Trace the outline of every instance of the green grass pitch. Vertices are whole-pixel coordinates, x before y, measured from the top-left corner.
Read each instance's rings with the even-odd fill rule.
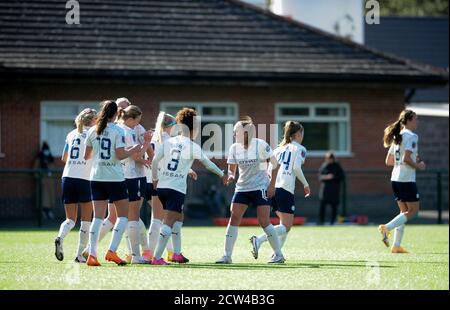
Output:
[[[415,226],[406,226],[404,245],[412,254],[392,255],[381,242],[376,227],[295,227],[289,236],[285,249],[286,265],[272,266],[265,264],[272,252],[267,242],[263,247],[259,260],[255,261],[251,255],[248,239],[251,235],[262,233],[259,228],[241,228],[234,255],[235,264],[227,266],[218,266],[212,263],[222,255],[225,228],[189,227],[183,229],[184,254],[191,259],[191,263],[183,266],[173,265],[165,267],[155,266],[131,266],[119,267],[101,260],[103,267],[90,268],[72,262],[78,239],[77,230],[73,231],[65,240],[65,262],[55,260],[53,242],[57,231],[13,230],[0,230],[0,289],[207,289],[255,289],[259,290],[310,289],[449,289],[449,226]],[[100,244],[99,253],[104,253],[109,241],[110,235]],[[119,251],[123,254],[124,244]]]

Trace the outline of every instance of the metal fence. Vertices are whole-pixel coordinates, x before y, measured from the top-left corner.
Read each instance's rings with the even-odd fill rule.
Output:
[[[49,206],[58,221],[64,217],[64,211],[61,199],[61,170],[46,171],[40,170],[8,170],[2,169],[0,173],[0,223],[6,221],[12,222],[33,221],[39,226],[43,224],[45,214],[42,209]],[[339,214],[347,218],[359,216],[366,216],[373,222],[389,219],[398,212],[392,193],[388,171],[347,171],[342,193],[342,197]],[[235,186],[223,187],[220,180],[204,171],[199,171],[200,176],[198,181],[189,180],[186,204],[186,216],[191,219],[210,219],[214,217],[229,217],[229,205]],[[447,220],[442,214],[448,214],[449,197],[448,192],[448,185],[449,176],[448,171],[428,171],[418,173],[417,181],[421,197],[421,210],[423,217],[431,223],[442,223]],[[297,189],[296,203],[297,207],[296,214],[307,218],[309,222],[317,221],[319,209],[319,200],[318,195],[320,184],[316,171],[306,171],[305,174],[311,184],[312,196],[306,200],[301,194],[301,188]],[[149,206],[145,204],[142,213],[146,223],[149,218]],[[256,210],[251,207],[245,216],[256,216]]]

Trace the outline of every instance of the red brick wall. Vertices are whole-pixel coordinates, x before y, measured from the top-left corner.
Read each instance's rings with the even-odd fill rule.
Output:
[[[161,101],[188,101],[192,102],[229,101],[239,103],[241,115],[251,115],[257,123],[274,123],[274,104],[278,102],[288,103],[305,102],[347,102],[351,104],[352,157],[339,159],[346,169],[385,169],[384,164],[385,151],[382,147],[381,136],[385,125],[394,119],[403,107],[403,90],[382,88],[300,88],[236,87],[167,86],[157,86],[110,84],[87,85],[74,83],[75,84],[40,84],[2,85],[0,95],[1,133],[2,152],[7,156],[0,160],[0,168],[30,168],[39,149],[40,111],[40,102],[44,100],[87,100],[98,101],[125,96],[144,110],[143,124],[147,127],[153,127]],[[317,169],[323,159],[317,158],[310,158],[305,169]]]

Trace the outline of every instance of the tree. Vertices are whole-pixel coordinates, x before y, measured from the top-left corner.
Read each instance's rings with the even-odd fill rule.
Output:
[[[384,16],[394,15],[401,16],[449,16],[449,0],[379,0],[381,11],[381,15]]]

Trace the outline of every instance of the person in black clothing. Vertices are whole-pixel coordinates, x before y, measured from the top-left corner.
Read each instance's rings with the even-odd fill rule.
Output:
[[[325,221],[326,206],[330,205],[332,209],[332,214],[330,223],[332,226],[336,222],[338,207],[340,203],[341,189],[341,184],[344,178],[344,172],[340,164],[336,160],[335,156],[333,152],[328,152],[325,157],[325,161],[320,168],[319,175],[319,180],[321,181],[321,185],[319,197],[320,199],[320,213],[319,218],[321,226]]]
[[[41,149],[35,161],[33,168],[43,170],[44,174],[44,178],[42,180],[42,195],[41,199],[43,216],[44,219],[49,219],[53,220],[55,216],[52,210],[55,207],[56,197],[55,187],[56,188],[55,180],[50,170],[54,168],[54,159],[49,147],[48,143],[44,141]]]

